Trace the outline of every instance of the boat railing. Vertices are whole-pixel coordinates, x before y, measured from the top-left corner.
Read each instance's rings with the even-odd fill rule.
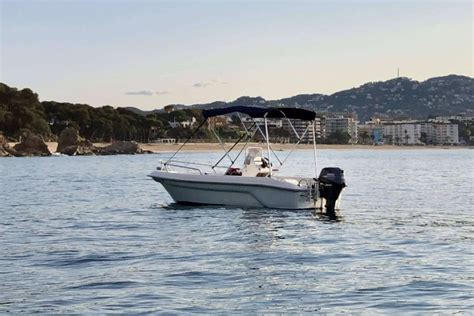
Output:
[[[178,167],[182,167],[184,168],[189,167],[186,165],[194,165],[198,166],[207,167],[209,168],[209,173],[212,169],[212,172],[217,173],[215,168],[219,168],[227,170],[230,167],[226,166],[216,166],[212,164],[203,163],[199,162],[185,161],[177,160],[173,160],[171,161],[163,164],[166,166],[167,165]],[[195,168],[195,169],[199,169],[200,170],[199,168]],[[183,165],[184,163],[184,167]]]
[[[188,165],[195,165],[208,167],[212,167],[212,164],[201,163],[195,162],[183,161],[177,160],[173,160],[170,162],[165,163],[165,165],[169,165],[171,163],[176,163]]]
[[[229,167],[221,166],[214,166],[211,164],[202,163],[196,162],[182,161],[176,160],[172,160],[172,161],[164,163],[162,161],[162,166],[166,167],[169,166],[185,169],[196,171],[197,171],[201,174],[203,174],[203,171],[199,168],[190,166],[188,165],[192,165],[204,167],[208,167],[210,172],[212,170],[215,174],[216,172],[215,168],[222,168],[226,169]]]
[[[199,172],[199,174],[203,175],[202,174],[202,171],[198,168],[187,166],[176,164],[168,162],[168,163],[165,164],[166,167],[170,166],[180,168],[191,170]]]

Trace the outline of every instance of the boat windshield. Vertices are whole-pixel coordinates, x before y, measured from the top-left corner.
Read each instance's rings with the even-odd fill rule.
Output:
[[[262,148],[258,147],[250,147],[246,149],[246,154],[242,171],[242,176],[248,176],[253,177],[255,176],[260,177],[264,177],[270,175],[270,169],[268,163],[268,159],[263,156],[263,152]]]
[[[248,147],[246,151],[246,157],[244,162],[244,166],[247,166],[253,164],[254,160],[257,158],[261,158],[263,154],[263,152],[262,148],[258,147]]]

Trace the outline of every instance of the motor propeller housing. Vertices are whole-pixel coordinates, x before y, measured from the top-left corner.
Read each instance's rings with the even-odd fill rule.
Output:
[[[340,195],[342,189],[346,186],[344,176],[344,172],[342,169],[335,167],[328,167],[322,169],[318,178],[319,182],[319,197],[326,199],[326,213],[330,216],[335,216],[335,204]]]

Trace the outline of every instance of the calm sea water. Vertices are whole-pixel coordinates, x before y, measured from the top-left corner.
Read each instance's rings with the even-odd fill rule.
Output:
[[[344,169],[349,187],[344,191],[340,222],[331,221],[307,211],[292,211],[265,209],[182,207],[175,205],[161,186],[146,177],[168,154],[133,156],[22,158],[0,159],[2,201],[0,205],[0,313],[75,313],[138,312],[205,313],[230,312],[246,314],[265,313],[394,313],[433,314],[474,313],[474,218],[473,214],[474,150],[441,150],[320,150],[319,166],[338,166]],[[312,172],[312,152],[297,152],[295,164],[287,169],[287,173],[306,175]],[[215,160],[219,154],[192,153],[186,159],[203,162]]]

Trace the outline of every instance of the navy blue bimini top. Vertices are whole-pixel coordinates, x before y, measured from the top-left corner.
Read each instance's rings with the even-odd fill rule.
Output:
[[[237,112],[243,113],[248,115],[253,118],[261,118],[265,117],[270,118],[281,118],[298,119],[302,120],[311,121],[315,119],[316,115],[314,111],[304,109],[296,108],[285,108],[287,107],[277,108],[273,107],[273,108],[256,107],[244,106],[230,106],[232,107],[218,108],[214,109],[202,110],[203,115],[207,120],[207,118]]]

